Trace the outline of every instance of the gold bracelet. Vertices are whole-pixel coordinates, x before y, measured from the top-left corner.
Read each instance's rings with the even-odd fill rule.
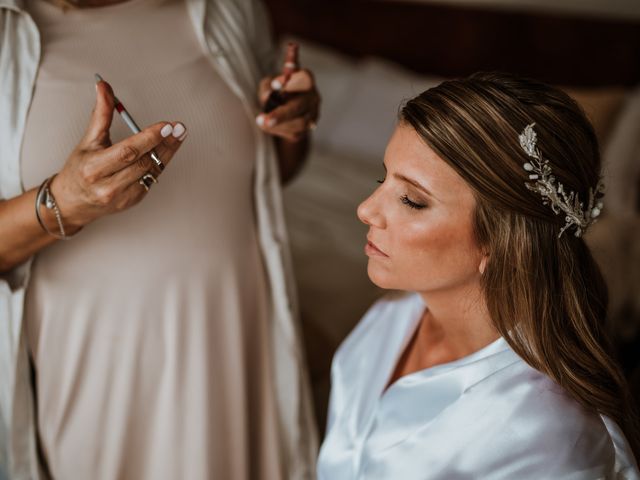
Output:
[[[48,234],[60,240],[66,240],[73,237],[75,234],[70,236],[66,234],[62,218],[62,216],[56,201],[49,187],[56,175],[54,174],[43,182],[39,188],[36,196],[35,209],[37,220],[44,231]],[[40,214],[40,205],[45,205],[46,208],[53,210],[55,216],[59,227],[59,234],[53,232],[47,227]]]

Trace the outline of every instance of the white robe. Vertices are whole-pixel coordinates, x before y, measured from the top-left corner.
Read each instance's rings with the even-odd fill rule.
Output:
[[[384,298],[375,304],[341,346],[333,360],[331,397],[327,433],[318,461],[318,480],[500,479],[640,479],[633,456],[619,428],[609,419],[587,412],[567,396],[556,383],[527,364],[511,349],[503,338],[464,358],[404,376],[384,391],[402,352],[417,327],[425,307],[420,295],[414,293]]]

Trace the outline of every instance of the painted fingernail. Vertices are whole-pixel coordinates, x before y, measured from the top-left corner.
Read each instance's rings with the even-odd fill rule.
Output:
[[[180,137],[185,133],[186,129],[181,123],[177,123],[173,129],[173,135],[175,138],[179,138]]]
[[[161,130],[160,132],[162,137],[165,138],[169,136],[172,132],[173,130],[173,126],[172,128],[171,124],[166,124]]]
[[[281,89],[283,85],[282,84],[279,80],[275,79],[273,81],[272,79],[271,85],[270,83],[272,89],[276,90],[280,90]]]
[[[277,119],[275,118],[271,118],[267,120],[266,124],[268,127],[272,127],[276,125],[277,123]]]
[[[265,119],[264,115],[259,115],[256,119],[256,124],[261,127],[264,126],[265,120]]]
[[[181,142],[187,137],[188,133],[188,132],[185,131],[185,132],[182,136],[177,139]]]

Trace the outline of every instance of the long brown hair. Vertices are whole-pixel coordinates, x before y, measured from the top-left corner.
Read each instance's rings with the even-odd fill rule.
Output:
[[[556,215],[548,205],[544,205],[540,194],[526,189],[527,174],[522,165],[529,160],[519,143],[518,136],[525,126],[534,122],[542,155],[550,161],[554,175],[568,191],[575,191],[586,205],[590,188],[595,188],[600,178],[601,164],[598,144],[593,128],[576,102],[560,90],[539,82],[502,73],[479,73],[467,78],[449,81],[424,92],[406,103],[400,113],[401,120],[414,128],[425,142],[465,180],[474,191],[477,202],[474,223],[477,242],[488,254],[488,261],[482,277],[484,295],[494,325],[514,350],[528,363],[554,380],[583,407],[611,418],[621,427],[636,457],[640,459],[640,441],[637,417],[625,378],[611,354],[604,327],[608,301],[606,284],[585,242],[569,229],[558,239],[558,233],[565,223],[564,215]]]

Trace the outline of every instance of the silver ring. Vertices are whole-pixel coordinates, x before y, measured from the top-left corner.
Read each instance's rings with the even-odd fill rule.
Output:
[[[153,184],[158,183],[157,179],[152,173],[148,172],[146,174],[141,177],[138,181],[138,183],[144,187],[147,192],[148,192]]]

